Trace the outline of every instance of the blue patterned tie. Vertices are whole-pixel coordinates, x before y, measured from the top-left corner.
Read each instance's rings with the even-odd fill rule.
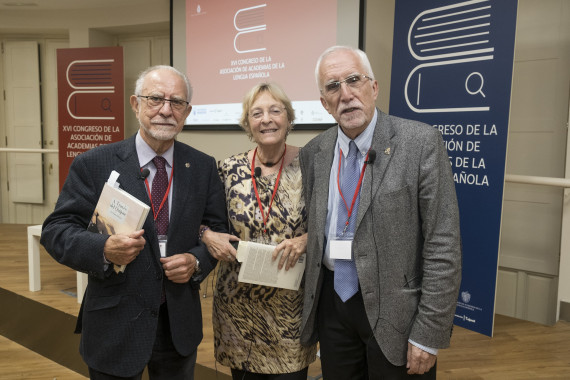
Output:
[[[335,290],[344,303],[353,296],[358,290],[358,276],[354,259],[348,260],[335,259],[334,286]],[[359,180],[360,173],[357,156],[359,151],[352,139],[349,144],[349,152],[347,156],[341,179],[341,187],[343,196],[349,209]],[[337,225],[337,238],[353,237],[354,233],[359,200],[359,194],[357,194],[349,224],[345,231],[348,215],[348,211],[342,198],[339,201],[339,209]]]

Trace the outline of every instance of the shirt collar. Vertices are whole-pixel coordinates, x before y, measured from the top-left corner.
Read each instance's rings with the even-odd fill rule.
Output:
[[[373,118],[370,123],[363,132],[359,134],[354,141],[358,148],[361,155],[365,156],[371,147],[372,139],[377,121],[378,113],[377,109],[375,109]],[[338,133],[337,144],[340,149],[342,149],[343,157],[344,155],[345,159],[348,154],[349,150],[349,144],[351,140],[348,136],[345,135],[340,126],[338,126]]]
[[[157,155],[155,151],[148,145],[140,135],[138,131],[135,139],[136,149],[140,167],[142,168],[149,164],[152,159]],[[161,156],[166,159],[168,166],[172,167],[173,162],[173,158],[174,144],[166,151]]]

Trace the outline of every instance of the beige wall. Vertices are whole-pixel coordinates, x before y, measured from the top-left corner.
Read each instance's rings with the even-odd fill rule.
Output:
[[[43,124],[37,128],[42,128],[43,140],[43,149],[57,149],[57,119],[53,119],[52,115],[57,113],[57,105],[55,71],[55,48],[66,47],[112,46],[117,44],[118,36],[126,34],[152,35],[158,33],[169,35],[169,0],[140,0],[141,7],[125,6],[118,6],[111,11],[106,9],[80,9],[64,11],[43,11],[25,10],[11,11],[1,10],[0,15],[0,41],[35,41],[39,44],[42,79],[42,92]],[[44,154],[44,204],[13,203],[9,199],[9,186],[6,174],[8,165],[7,153],[0,153],[0,222],[36,224],[42,223],[44,219],[53,209],[58,195],[59,183],[57,154]],[[7,133],[3,111],[0,115],[0,147],[6,147],[6,138]],[[4,87],[2,79],[2,64],[0,59],[0,86]],[[9,148],[19,148],[14,145]]]

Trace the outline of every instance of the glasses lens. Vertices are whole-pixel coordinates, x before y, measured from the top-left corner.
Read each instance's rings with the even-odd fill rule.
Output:
[[[340,88],[341,82],[337,81],[333,81],[335,82],[329,82],[329,83],[325,85],[325,92],[329,94],[335,93]]]
[[[352,88],[360,88],[363,84],[368,77],[363,74],[356,74],[348,77],[343,80],[330,82],[324,86],[324,91],[327,95],[331,95],[336,93],[340,88],[342,83],[346,83],[346,85]]]
[[[178,110],[184,110],[187,105],[187,103],[185,101],[181,100],[169,100],[172,108]]]
[[[149,96],[147,99],[149,106],[153,107],[157,107],[162,105],[163,103],[164,105],[164,98]]]
[[[347,77],[344,81],[348,86],[353,87],[359,87],[362,83],[361,76],[359,75],[352,75],[354,76]]]
[[[187,107],[188,103],[184,100],[172,99],[166,99],[161,97],[151,96],[140,96],[147,100],[148,106],[153,108],[162,107],[167,100],[170,104],[172,109],[179,111],[183,110]]]

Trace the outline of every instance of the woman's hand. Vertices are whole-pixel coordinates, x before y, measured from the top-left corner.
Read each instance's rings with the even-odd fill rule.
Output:
[[[203,232],[202,237],[202,242],[206,245],[209,252],[213,257],[219,261],[226,261],[230,262],[235,260],[237,253],[236,249],[232,246],[230,242],[235,241],[239,241],[240,239],[233,235],[225,233],[219,233],[208,229]]]
[[[296,264],[300,256],[306,252],[307,242],[307,233],[295,238],[285,240],[278,244],[275,249],[272,255],[272,260],[276,260],[281,253],[278,266],[279,270],[285,265],[285,271],[292,267]]]

